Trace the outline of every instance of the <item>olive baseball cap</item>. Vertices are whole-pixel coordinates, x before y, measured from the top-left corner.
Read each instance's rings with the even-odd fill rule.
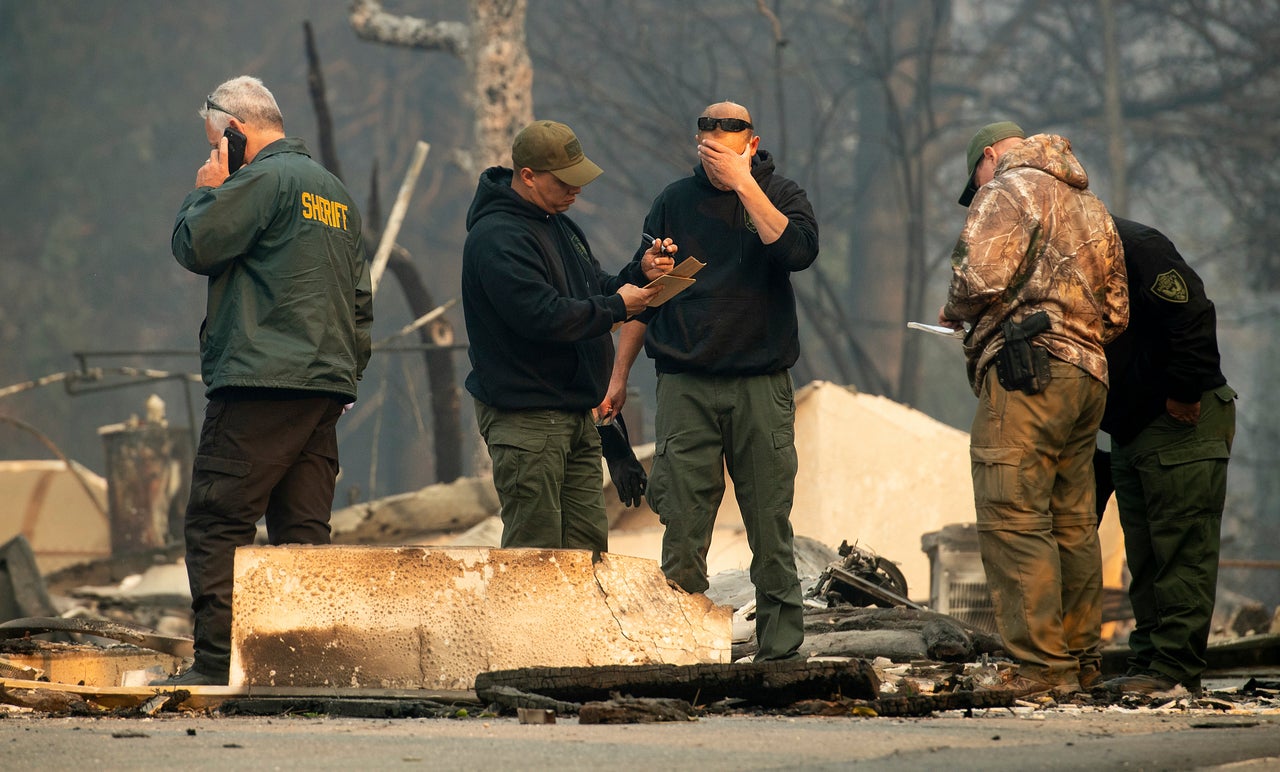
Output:
[[[967,150],[966,159],[968,176],[965,188],[957,203],[963,206],[969,206],[978,189],[976,183],[974,175],[985,148],[1010,137],[1025,138],[1025,132],[1015,123],[1007,121],[988,124],[977,131],[970,141]]]
[[[527,126],[515,137],[512,149],[512,159],[515,169],[527,168],[537,171],[549,171],[566,184],[572,186],[585,186],[601,174],[603,170],[585,156],[580,142],[572,130],[565,124],[542,119]]]

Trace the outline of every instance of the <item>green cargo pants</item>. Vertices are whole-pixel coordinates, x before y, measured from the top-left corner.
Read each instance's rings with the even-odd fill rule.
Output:
[[[492,460],[494,484],[500,499],[503,528],[501,543],[502,548],[565,548],[607,551],[608,523],[604,505],[601,445],[598,431],[588,411],[574,412],[547,409],[499,410],[476,400],[475,405],[478,424]]]
[[[1020,662],[1019,675],[1054,684],[1069,684],[1077,680],[1081,666],[1100,667],[1101,589],[1101,557],[1097,533],[1092,459],[1099,425],[1105,405],[1106,387],[1081,369],[1056,359],[1051,360],[1052,381],[1044,391],[1034,395],[1006,391],[998,382],[994,368],[986,372],[971,433],[971,459],[980,550],[1002,638],[1010,656]]]
[[[1202,394],[1200,422],[1194,426],[1176,421],[1166,414],[1157,418],[1127,445],[1112,442],[1112,469],[1131,580],[1129,593],[1137,624],[1129,637],[1131,672],[1154,670],[1194,689],[1199,687],[1216,593],[1221,523],[1225,500],[1228,462],[1235,432],[1235,392],[1227,385]]]
[[[780,659],[795,656],[803,640],[802,596],[795,564],[790,516],[798,463],[794,443],[794,392],[790,374],[786,371],[767,375],[737,377],[659,373],[657,389],[656,446],[647,499],[665,527],[661,566],[666,577],[690,593],[708,589],[706,560],[716,515],[725,490],[724,469],[728,468],[752,553],[750,576],[756,590],[757,660]]]

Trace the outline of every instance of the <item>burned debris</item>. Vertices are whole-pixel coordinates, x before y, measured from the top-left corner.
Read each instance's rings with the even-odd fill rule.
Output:
[[[907,598],[908,590],[906,578],[893,562],[870,551],[842,541],[837,553],[842,560],[829,564],[819,578],[817,583],[806,593],[807,597],[823,599],[831,606],[846,604],[857,606],[868,606],[873,605],[883,608],[898,606],[917,609],[924,608]]]
[[[1232,711],[1265,709],[1279,705],[1274,682],[1260,677],[1239,690],[1139,696],[1075,695],[1069,699],[1018,700],[992,687],[1011,666],[1001,659],[1001,640],[977,623],[910,603],[905,579],[888,558],[846,541],[835,551],[802,540],[802,561],[808,568],[804,660],[754,663],[750,623],[731,636],[724,608],[722,640],[733,645],[722,662],[625,664],[588,663],[582,666],[497,668],[474,665],[474,683],[398,682],[356,655],[342,677],[318,667],[344,637],[323,623],[311,636],[325,657],[306,657],[313,672],[300,680],[252,684],[252,674],[299,654],[281,651],[248,668],[242,686],[159,690],[141,685],[139,671],[173,671],[190,652],[190,639],[120,620],[35,615],[0,623],[0,703],[9,709],[53,715],[151,716],[214,709],[221,715],[319,714],[377,718],[523,716],[525,721],[575,715],[579,723],[686,721],[713,714],[772,713],[798,716],[907,717],[958,711],[971,716],[985,711],[1102,710]],[[641,580],[636,559],[609,555],[575,561],[573,552],[507,555],[502,550],[344,547],[310,550],[324,563],[391,559],[390,575],[409,581],[419,566],[450,554],[458,569],[439,566],[426,572],[452,587],[486,587],[474,598],[459,594],[459,604],[474,624],[477,603],[532,613],[526,602],[500,603],[502,585],[485,586],[488,570],[522,579],[510,588],[517,596],[536,585],[564,583],[569,595],[559,604],[584,609],[581,588],[601,593],[603,615],[587,627],[654,617],[653,599],[664,593],[682,594],[655,578]],[[256,548],[256,558],[243,564],[245,577],[271,564],[275,581],[256,588],[264,621],[282,591],[308,593],[305,575],[328,573],[296,561],[309,550]],[[1221,649],[1230,662],[1264,668],[1275,653],[1275,635],[1264,644]],[[101,585],[72,592],[81,602],[100,603],[117,614],[126,606],[119,593]],[[750,620],[750,593],[720,581],[720,596],[733,596],[739,618]],[[449,633],[452,648],[477,648],[472,623]],[[78,658],[99,663],[97,675],[67,675],[66,663]],[[358,604],[351,598],[337,600],[322,593],[317,602],[352,614]],[[447,630],[449,623],[438,619],[413,634],[421,642]],[[508,563],[539,559],[559,580]],[[245,623],[260,636],[282,635],[258,624]],[[322,624],[322,617],[299,606],[295,612]],[[359,627],[378,626],[375,608]],[[410,656],[415,672],[425,662],[420,651]],[[376,577],[371,564],[354,573]],[[96,580],[104,576],[81,572],[76,578]],[[110,673],[103,662],[121,662]],[[591,579],[571,580],[575,570]],[[498,625],[508,635],[519,627]],[[173,601],[157,591],[163,606]],[[140,587],[137,576],[124,584]]]
[[[707,596],[690,596],[668,586],[652,560],[662,533],[647,507],[611,508],[611,554],[496,550],[496,500],[489,481],[476,477],[364,504],[334,514],[335,546],[306,549],[253,547],[245,550],[240,677],[232,686],[159,689],[144,684],[182,668],[190,652],[187,585],[175,544],[100,550],[79,561],[48,566],[21,536],[0,550],[0,713],[144,716],[213,711],[221,715],[319,714],[381,718],[511,716],[530,722],[574,715],[579,723],[686,721],[708,715],[758,713],[857,717],[1058,710],[1255,711],[1278,707],[1274,675],[1279,654],[1272,615],[1243,598],[1225,604],[1235,636],[1212,645],[1210,668],[1248,668],[1257,678],[1239,689],[1210,682],[1206,693],[1016,699],[993,688],[1012,667],[1002,658],[971,525],[946,524],[916,540],[911,550],[888,536],[883,554],[870,548],[865,533],[832,535],[832,522],[796,508],[797,533],[821,532],[822,538],[796,537],[796,559],[806,591],[803,660],[753,663],[753,591],[744,562],[713,570]],[[718,560],[746,555],[741,529],[729,518],[717,533]],[[853,397],[843,389],[810,388],[807,404],[841,412]],[[158,531],[165,507],[137,505]],[[941,446],[958,439],[938,430],[920,442]],[[150,469],[159,481],[164,465],[118,464],[115,469]],[[1123,651],[1109,651],[1105,669],[1123,669]],[[1107,615],[1124,635],[1122,603]],[[174,485],[129,488],[162,491],[167,501]]]

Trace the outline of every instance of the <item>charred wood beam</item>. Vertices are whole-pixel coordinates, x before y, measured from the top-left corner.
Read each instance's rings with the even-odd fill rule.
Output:
[[[448,718],[458,716],[459,708],[430,700],[351,698],[321,698],[302,696],[290,697],[250,697],[226,700],[217,709],[224,715],[264,716],[310,714],[318,714],[356,718],[395,719],[408,718]]]
[[[542,695],[525,691],[511,686],[492,686],[487,689],[484,698],[487,704],[496,705],[505,712],[513,713],[520,709],[550,710],[559,715],[575,715],[582,706],[578,703],[558,700]]]
[[[870,664],[860,661],[830,662],[807,662],[802,660],[726,664],[613,666],[564,668],[531,668],[483,673],[476,676],[476,693],[483,702],[494,701],[496,687],[509,687],[567,702],[583,703],[610,699],[614,692],[635,697],[673,698],[696,704],[707,704],[730,698],[740,699],[751,705],[770,706],[786,705],[805,699],[824,699],[834,695],[872,700],[878,695],[879,680]]]

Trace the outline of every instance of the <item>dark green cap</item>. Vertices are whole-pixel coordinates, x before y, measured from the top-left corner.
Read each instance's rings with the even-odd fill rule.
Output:
[[[1010,121],[1003,121],[989,124],[981,128],[972,138],[969,143],[966,156],[968,178],[963,192],[959,199],[959,204],[968,207],[977,191],[977,187],[974,176],[977,166],[981,159],[985,148],[1010,137],[1025,138],[1025,133],[1017,124]]]
[[[538,171],[549,171],[566,184],[573,186],[585,186],[601,174],[602,170],[585,156],[580,143],[573,131],[565,124],[547,120],[539,120],[521,130],[514,140],[512,151],[513,164],[517,175],[522,167]]]

